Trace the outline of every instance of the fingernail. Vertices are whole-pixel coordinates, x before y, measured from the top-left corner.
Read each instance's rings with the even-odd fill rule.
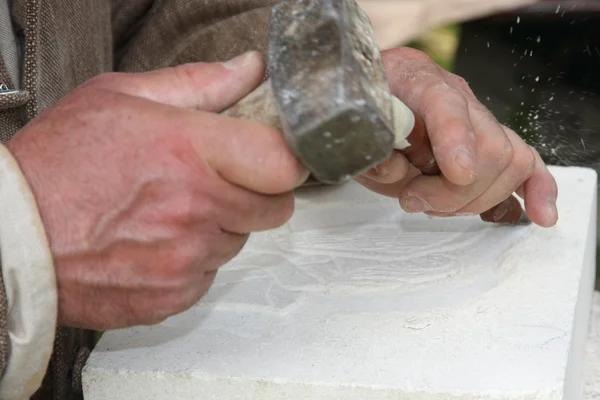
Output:
[[[497,222],[501,220],[508,212],[508,201],[505,201],[496,206],[493,215],[494,222]]]
[[[430,211],[423,200],[419,198],[413,196],[409,196],[404,199],[402,203],[403,205],[404,210],[407,212],[413,213],[417,213],[422,212],[427,210]]]
[[[385,165],[379,165],[381,166],[374,167],[372,170],[374,176],[380,177],[384,177],[390,174],[389,173],[389,172]]]
[[[516,225],[525,226],[530,225],[533,223],[532,221],[527,214],[525,210],[523,210],[521,214],[520,218],[517,222]]]
[[[255,53],[253,52],[248,52],[243,54],[242,54],[228,61],[223,63],[224,66],[229,69],[234,70],[246,67],[248,65]]]
[[[557,219],[558,219],[558,212],[556,203],[556,199],[550,199],[548,202],[547,213],[549,218],[553,221]]]
[[[383,166],[378,166],[371,168],[364,176],[371,179],[375,179],[384,177],[388,175],[389,171]]]
[[[461,146],[457,148],[455,158],[456,163],[466,170],[472,175],[474,174],[475,166],[475,158],[472,152],[466,146]]]
[[[299,177],[296,187],[300,187],[308,183],[314,183],[319,182],[314,179],[309,171],[305,169],[303,169],[303,170]]]

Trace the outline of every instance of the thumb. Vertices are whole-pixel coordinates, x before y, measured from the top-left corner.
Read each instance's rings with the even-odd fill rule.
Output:
[[[248,94],[261,83],[265,74],[265,63],[261,53],[252,51],[241,55],[224,63],[191,63],[149,72],[134,74],[121,74],[113,79],[112,85],[117,87],[118,92],[177,107],[197,109],[212,112],[220,112],[236,103]],[[115,86],[115,79],[119,80]]]

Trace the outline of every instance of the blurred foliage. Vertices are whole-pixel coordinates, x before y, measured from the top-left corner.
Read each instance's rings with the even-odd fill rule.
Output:
[[[461,29],[459,25],[449,25],[432,29],[412,42],[407,44],[407,46],[423,51],[427,54],[441,66],[450,71],[454,71],[454,62],[457,49],[459,45]]]

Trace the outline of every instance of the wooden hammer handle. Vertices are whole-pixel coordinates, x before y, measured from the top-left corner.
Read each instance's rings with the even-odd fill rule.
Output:
[[[422,175],[440,175],[441,171],[435,159],[431,145],[424,122],[419,116],[415,115],[415,125],[413,130],[407,138],[407,140],[410,146],[402,150],[398,150],[401,154],[405,155],[411,164],[421,171]],[[518,199],[513,194],[507,199],[481,214],[480,217],[483,221],[488,222],[515,225],[529,224],[531,221],[527,216]]]

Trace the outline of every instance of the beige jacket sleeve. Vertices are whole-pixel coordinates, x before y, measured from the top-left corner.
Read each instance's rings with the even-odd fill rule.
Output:
[[[5,147],[0,144],[0,250],[1,270],[6,296],[5,313],[0,322],[3,326],[4,340],[2,354],[4,372],[0,381],[0,400],[22,400],[31,397],[41,384],[52,353],[55,334],[57,314],[57,293],[53,262],[48,242],[34,197],[16,161]]]
[[[402,45],[416,38],[428,30],[437,26],[464,21],[493,14],[499,12],[532,4],[541,0],[357,0],[361,7],[371,18],[379,45],[383,49],[388,49]]]

